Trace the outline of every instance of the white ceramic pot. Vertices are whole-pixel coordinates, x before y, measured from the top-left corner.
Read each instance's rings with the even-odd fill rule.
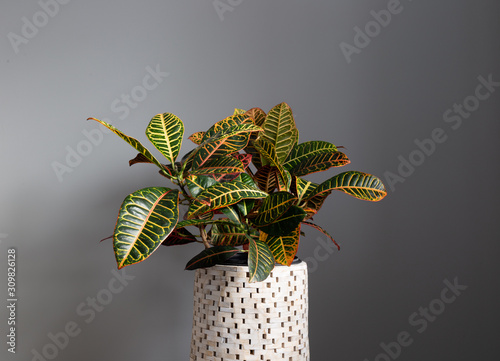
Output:
[[[308,322],[308,279],[306,263],[296,259],[290,267],[277,265],[264,282],[248,283],[248,267],[240,265],[220,265],[196,270],[194,286],[194,305],[190,361],[208,360],[213,361],[274,361],[278,360],[295,361],[309,361]]]

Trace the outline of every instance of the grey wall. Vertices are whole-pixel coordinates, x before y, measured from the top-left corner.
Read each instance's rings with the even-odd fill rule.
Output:
[[[496,1],[338,1],[281,1],[220,0],[227,10],[219,16],[212,1],[59,1],[3,2],[0,13],[1,80],[0,135],[1,184],[0,231],[0,304],[7,303],[7,249],[17,249],[17,354],[6,352],[7,308],[0,308],[1,360],[34,360],[34,351],[58,360],[186,360],[189,354],[193,273],[183,270],[184,263],[200,249],[195,246],[159,250],[144,263],[124,269],[128,278],[114,295],[108,292],[115,264],[110,241],[97,242],[112,233],[118,208],[126,194],[146,186],[166,184],[153,168],[143,164],[129,168],[127,162],[136,152],[116,136],[102,133],[96,123],[85,121],[90,116],[107,119],[126,133],[145,141],[144,129],[151,117],[160,112],[173,112],[186,122],[186,137],[229,115],[234,107],[247,108],[258,106],[266,110],[285,100],[292,107],[302,140],[327,140],[343,146],[352,163],[347,168],[376,174],[385,181],[389,195],[380,203],[362,202],[340,193],[332,195],[314,221],[328,229],[343,247],[339,253],[323,247],[324,238],[312,228],[302,240],[299,256],[310,263],[310,331],[312,360],[389,360],[380,343],[387,345],[398,360],[494,360],[500,358],[498,322],[498,209],[500,84],[480,87],[480,77],[500,82],[498,34],[500,4]],[[140,88],[148,69],[160,70],[155,88],[142,93]],[[385,27],[375,25],[373,13],[389,8],[393,13]],[[121,95],[133,92],[137,101],[126,106]],[[310,177],[316,181],[335,175],[336,169]],[[373,36],[368,41],[355,33],[366,28]],[[98,295],[103,303],[94,310],[90,304]],[[61,333],[66,327],[73,336],[66,341]],[[427,155],[418,149],[418,141],[427,145]],[[446,282],[463,286],[448,292]],[[86,142],[88,132],[94,135],[94,144]],[[192,148],[188,140],[181,153]],[[394,346],[398,339],[406,346]]]

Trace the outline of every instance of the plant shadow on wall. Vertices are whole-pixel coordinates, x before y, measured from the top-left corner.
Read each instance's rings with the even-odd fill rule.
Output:
[[[171,113],[159,114],[153,117],[146,129],[146,135],[151,142],[170,163],[163,164],[137,140],[124,134],[109,124],[94,118],[134,147],[140,153],[128,164],[151,163],[159,167],[159,173],[179,188],[151,187],[141,189],[129,195],[122,203],[113,235],[113,245],[118,269],[143,261],[162,245],[171,246],[199,242],[204,249],[185,265],[188,270],[213,266],[223,262],[241,252],[248,252],[249,281],[256,282],[265,280],[277,263],[290,266],[297,252],[303,224],[312,227],[322,232],[336,244],[335,240],[322,228],[311,221],[332,191],[338,190],[362,200],[379,201],[387,194],[380,178],[362,172],[349,171],[338,174],[319,184],[308,181],[303,176],[350,163],[349,159],[334,144],[324,141],[298,142],[299,134],[290,107],[284,102],[272,108],[267,114],[260,107],[248,110],[236,109],[232,115],[216,123],[206,131],[193,134],[188,138],[197,146],[178,161],[184,130],[183,122]],[[188,207],[180,220],[182,207]],[[187,227],[197,230],[192,233]]]

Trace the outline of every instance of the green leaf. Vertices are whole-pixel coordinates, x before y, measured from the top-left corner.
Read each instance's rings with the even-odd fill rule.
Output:
[[[244,199],[235,204],[240,214],[244,217],[248,215],[251,212],[255,205],[255,200],[249,199]]]
[[[217,184],[218,182],[214,179],[212,177],[200,175],[202,176],[199,176],[191,175],[186,178],[186,183],[190,192],[193,197],[196,197],[202,192],[211,186]]]
[[[293,143],[294,145],[298,144],[299,140],[299,132],[297,128],[294,128],[292,132],[292,137]]]
[[[287,192],[277,192],[271,194],[264,199],[262,204],[259,209],[259,213],[257,217],[251,220],[252,224],[258,227],[261,227],[273,223],[279,219],[297,200],[295,196]]]
[[[231,246],[236,247],[247,243],[248,239],[246,238],[247,232],[243,227],[238,227],[225,224],[214,224],[211,230],[212,242],[215,246]]]
[[[225,174],[238,174],[245,171],[244,166],[242,162],[236,158],[231,156],[222,156],[208,161],[201,167],[191,171],[191,175],[195,175],[212,174],[216,175]]]
[[[335,190],[338,190],[350,195],[359,199],[370,201],[379,201],[385,197],[387,193],[383,184],[380,179],[372,175],[356,171],[349,171],[337,175],[320,184],[309,197],[310,199],[323,193]]]
[[[178,221],[178,211],[179,191],[161,187],[152,187],[139,190],[126,197],[120,208],[118,219],[115,227],[113,239],[115,256],[119,269],[142,261],[148,257],[155,251],[174,229]]]
[[[304,222],[301,224],[305,224],[312,227],[321,232],[326,236],[332,240],[337,247],[338,250],[340,250],[340,246],[339,245],[328,232],[318,225],[315,224],[311,222]]]
[[[205,132],[197,132],[195,133],[194,133],[190,136],[187,138],[190,140],[194,143],[198,145],[202,143],[202,140],[205,134]]]
[[[168,237],[162,243],[163,246],[167,246],[182,245],[190,243],[197,242],[197,238],[193,235],[187,230],[183,228],[177,228],[179,229],[174,229]]]
[[[251,187],[241,182],[234,181],[223,183],[215,184],[199,194],[196,199],[193,200],[187,212],[187,218],[190,219],[204,213],[234,204],[243,199],[257,199],[266,197],[267,193],[261,191]]]
[[[253,199],[243,199],[234,205],[233,207],[237,206],[236,207],[239,213],[244,217],[250,213],[254,207],[256,201]],[[246,173],[242,173],[234,180],[244,183],[250,187],[258,190],[259,188],[258,186],[250,175]]]
[[[276,155],[279,163],[282,163],[287,157],[291,150],[298,140],[298,130],[297,130],[292,112],[288,104],[284,103],[280,103],[271,109],[267,115],[266,119],[263,126],[264,131],[261,137],[269,141],[276,148]]]
[[[251,237],[247,235],[247,239],[249,240],[249,251],[248,264],[250,276],[250,282],[257,282],[264,281],[269,275],[274,268],[275,262],[273,255],[268,245],[264,242],[260,240],[256,240]]]
[[[276,262],[283,265],[290,266],[292,263],[298,250],[300,237],[300,223],[299,226],[289,234],[285,236],[274,236],[268,235],[262,231],[261,238],[269,247],[271,251]]]
[[[273,223],[263,226],[254,226],[262,231],[270,235],[275,236],[281,236],[288,235],[296,229],[306,216],[306,212],[300,207],[292,205],[280,218]]]
[[[249,133],[257,131],[261,129],[252,124],[242,124],[225,129],[223,134],[218,133],[213,137],[206,140],[199,146],[193,154],[193,158],[192,169],[196,169],[201,167],[212,157],[219,157],[231,154],[245,148],[249,140]]]
[[[211,267],[217,264],[225,261],[239,252],[239,249],[229,246],[213,246],[215,247],[208,248],[204,250],[197,255],[188,262],[185,269],[188,270],[194,270],[200,268]]]
[[[95,118],[88,118],[88,120],[94,120],[100,123],[104,126],[109,129],[120,137],[142,154],[150,161],[158,166],[159,168],[163,170],[164,166],[151,154],[149,150],[144,147],[137,139],[127,136],[116,128],[109,124],[105,122]]]
[[[180,150],[184,133],[184,126],[182,121],[178,117],[171,113],[156,114],[151,120],[146,130],[146,135],[151,142],[173,165],[180,151]]]
[[[246,173],[241,173],[235,180],[243,183],[247,185],[256,189],[259,189],[257,184],[256,183],[250,175]]]
[[[241,222],[239,213],[237,208],[236,205],[232,205],[227,207],[221,208],[219,210],[230,219],[235,222],[238,223],[240,223]]]
[[[262,126],[264,123],[266,119],[266,114],[261,108],[255,107],[257,108],[253,108],[247,111],[245,114],[251,117],[256,125],[258,126]]]

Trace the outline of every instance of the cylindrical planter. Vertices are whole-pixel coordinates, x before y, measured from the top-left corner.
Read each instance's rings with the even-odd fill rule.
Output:
[[[194,305],[190,361],[274,361],[278,360],[295,361],[309,361],[308,320],[308,289],[307,266],[305,262],[295,260],[291,267],[277,265],[265,281],[253,283],[249,283],[248,267],[239,265],[220,265],[196,270],[194,288]]]

